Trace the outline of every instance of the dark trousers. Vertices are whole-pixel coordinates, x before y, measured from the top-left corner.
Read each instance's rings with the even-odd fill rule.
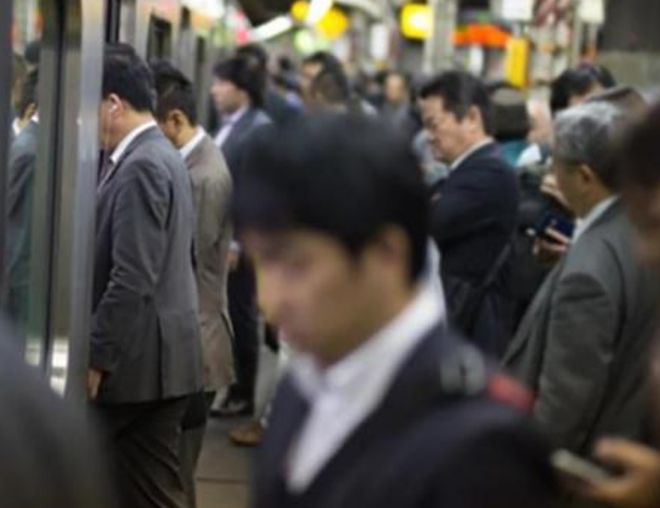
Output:
[[[247,258],[241,254],[238,266],[234,271],[229,274],[228,284],[229,311],[234,331],[233,353],[236,372],[236,382],[231,391],[231,397],[248,400],[250,403],[254,403],[255,390],[257,374],[259,346],[258,319],[258,312],[256,300],[256,287],[254,270]]]
[[[202,447],[209,411],[215,398],[216,392],[201,392],[189,396],[185,413],[181,425],[182,432],[180,443],[181,474],[189,508],[196,508],[195,474]]]
[[[114,477],[119,505],[123,508],[186,508],[186,502],[181,475],[179,448],[181,422],[188,403],[187,396],[173,399],[143,403],[95,405],[95,410],[104,433],[105,440],[104,444]]]

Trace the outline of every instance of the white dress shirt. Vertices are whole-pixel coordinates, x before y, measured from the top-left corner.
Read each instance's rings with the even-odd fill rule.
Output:
[[[102,180],[97,187],[100,189],[105,185],[116,169],[117,164],[131,143],[142,133],[153,127],[157,127],[157,123],[152,120],[137,127],[128,133],[118,144],[109,158],[111,165],[110,170],[104,175]]]
[[[583,219],[579,220],[575,229],[572,239],[572,243],[575,243],[600,217],[604,215],[611,206],[613,206],[618,199],[618,196],[612,196],[602,201],[592,208],[588,214]]]
[[[488,138],[476,144],[467,150],[451,163],[449,170],[450,173],[459,168],[460,165],[469,157],[477,151],[486,146],[494,142],[492,138]]]
[[[435,291],[423,283],[415,298],[397,317],[361,346],[339,362],[324,370],[308,355],[297,354],[292,363],[291,368],[294,381],[303,395],[310,403],[310,412],[288,455],[287,486],[295,493],[303,492],[361,423],[373,412],[385,396],[402,364],[424,337],[441,320],[441,304]]]
[[[193,152],[202,141],[206,134],[206,132],[201,126],[197,128],[196,133],[191,140],[178,150],[184,160]]]
[[[232,114],[227,118],[223,120],[223,124],[220,130],[216,136],[214,142],[217,147],[221,148],[231,133],[234,126],[246,112],[248,108],[244,107]]]

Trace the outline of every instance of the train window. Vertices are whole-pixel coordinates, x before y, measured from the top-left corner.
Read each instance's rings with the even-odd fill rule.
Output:
[[[171,57],[172,27],[170,23],[152,16],[150,20],[147,47],[147,57],[149,61],[156,59],[170,59]]]
[[[54,145],[54,113],[56,95],[55,86],[41,86],[46,83],[56,83],[57,66],[54,62],[57,53],[42,35],[53,28],[49,23],[58,24],[58,16],[42,9],[56,10],[55,6],[39,0],[14,0],[12,27],[11,128],[6,134],[9,138],[8,158],[2,174],[5,194],[4,207],[2,300],[5,312],[11,321],[29,362],[43,367],[47,352],[47,334],[49,274],[51,258],[50,242],[52,231],[52,191],[54,179],[52,153],[49,147]]]

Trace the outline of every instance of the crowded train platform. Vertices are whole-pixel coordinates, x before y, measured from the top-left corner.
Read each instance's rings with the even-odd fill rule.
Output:
[[[660,508],[660,35],[660,3],[655,0],[7,0],[0,15],[0,331],[0,507],[20,508]]]

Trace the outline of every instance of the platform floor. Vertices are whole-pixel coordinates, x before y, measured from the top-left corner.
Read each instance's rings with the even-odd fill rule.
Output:
[[[236,447],[231,444],[227,437],[228,430],[247,421],[238,419],[226,420],[211,419],[208,426],[197,472],[197,508],[248,508],[248,486],[251,462],[254,455],[254,450]]]

